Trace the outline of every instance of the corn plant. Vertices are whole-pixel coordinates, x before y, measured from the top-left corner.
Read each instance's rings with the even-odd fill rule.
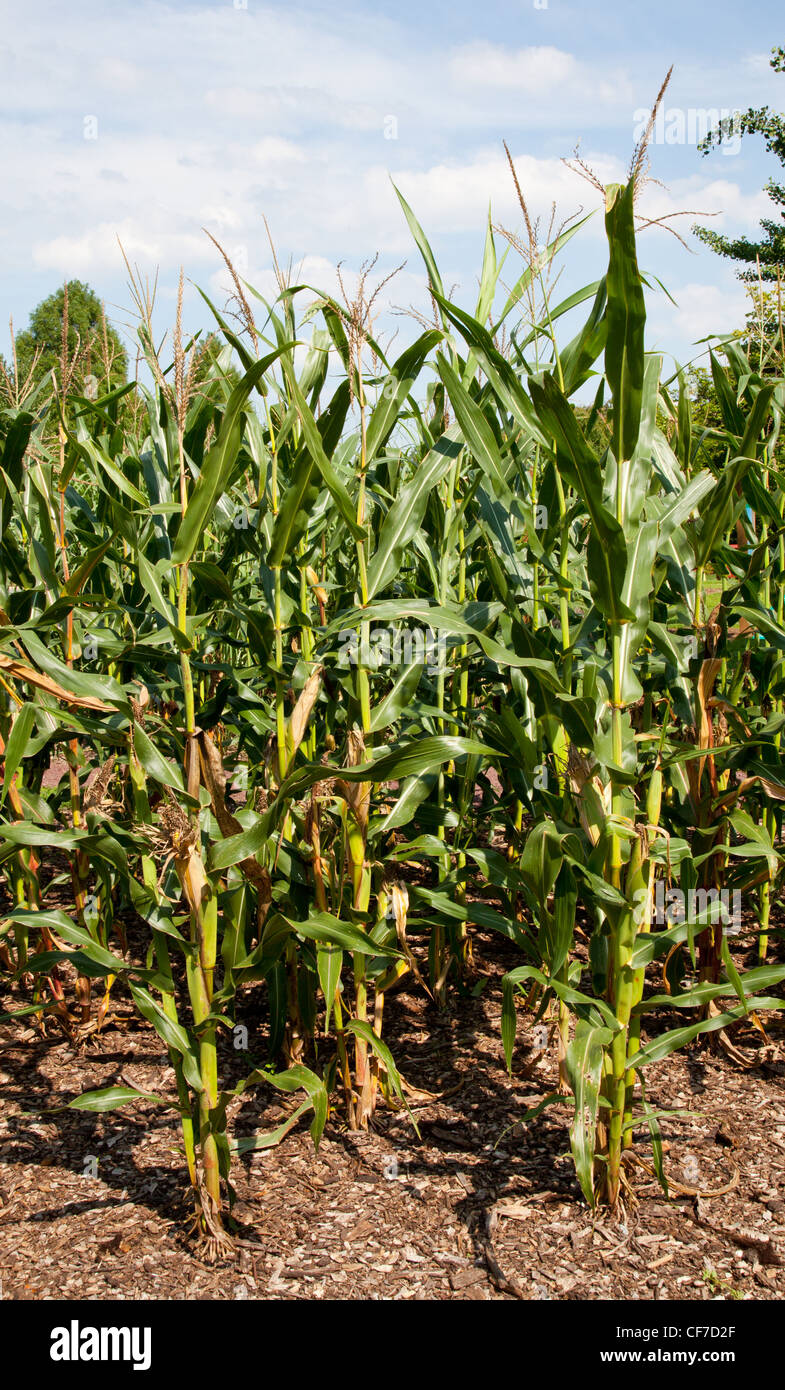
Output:
[[[693,663],[687,700],[696,748],[683,753],[667,723],[671,703],[655,697],[655,646],[672,656],[674,643],[655,617],[663,582],[693,596],[693,624],[707,642],[700,606],[704,572],[735,518],[737,482],[754,461],[771,389],[756,398],[734,456],[719,480],[706,470],[688,477],[657,435],[660,359],[644,354],[644,290],[636,261],[632,182],[607,190],[606,217],[610,262],[599,304],[604,329],[592,318],[576,342],[592,352],[604,344],[611,435],[604,459],[595,454],[567,394],[580,378],[570,368],[580,355],[574,346],[547,371],[529,374],[526,386],[510,369],[480,324],[449,312],[473,351],[482,353],[493,411],[501,409],[536,445],[561,480],[559,547],[568,554],[571,529],[580,524],[584,537],[585,574],[559,562],[555,583],[563,652],[559,662],[520,609],[508,576],[496,565],[495,589],[507,604],[527,695],[551,741],[551,756],[561,772],[561,788],[530,830],[517,870],[534,911],[541,963],[521,966],[507,976],[504,1030],[509,1063],[514,1039],[514,990],[538,986],[575,1013],[576,1034],[564,1051],[564,1069],[574,1097],[573,1154],[585,1194],[618,1205],[624,1178],[622,1162],[634,1125],[635,1080],[649,1061],[756,1008],[778,1007],[775,997],[755,995],[783,978],[779,968],[738,975],[716,920],[699,932],[702,984],[667,997],[668,1006],[696,1010],[724,994],[738,997],[737,1005],[640,1046],[640,1017],[662,1000],[642,998],[645,963],[692,935],[693,921],[657,933],[652,926],[653,863],[660,846],[663,770],[685,765],[694,836],[682,861],[713,885],[728,856],[753,854],[775,863],[776,851],[756,833],[747,813],[730,810],[755,779],[719,799],[709,705],[720,660],[708,652]],[[463,410],[488,471],[504,472],[504,456],[481,396],[472,399],[450,382],[456,412]],[[597,923],[589,952],[595,996],[580,990],[581,967],[571,963],[578,881]],[[531,738],[532,723],[507,718],[529,776],[542,757],[542,738]],[[571,600],[586,605],[579,625],[563,617],[568,574]],[[657,1117],[643,1099],[643,1114],[657,1145]],[[731,825],[741,842],[731,846],[722,828]],[[577,654],[581,669],[577,690],[571,680]],[[709,783],[702,802],[700,778],[708,768]],[[711,837],[702,828],[711,819]]]
[[[181,329],[183,280],[169,353],[153,341],[153,290],[134,272],[130,280],[147,378],[90,399],[78,395],[65,347],[58,380],[35,388],[8,378],[0,421],[0,749],[2,780],[0,969],[16,991],[12,1012],[83,1046],[110,1022],[119,991],[165,1043],[175,1079],[170,1095],[117,1086],[73,1098],[71,1106],[96,1112],[141,1100],[175,1107],[198,1232],[214,1255],[231,1239],[232,1157],[279,1142],[306,1115],[317,1144],[327,1122],[365,1129],[379,1106],[404,1107],[407,1087],[383,1034],[391,993],[402,979],[443,1008],[472,978],[475,927],[497,932],[518,946],[524,962],[505,977],[502,1035],[512,1065],[518,995],[537,1020],[552,1019],[558,1054],[554,1088],[540,1105],[572,1103],[571,1146],[584,1195],[616,1209],[633,1187],[635,1128],[646,1128],[664,1182],[658,1114],[645,1095],[646,1065],[697,1039],[711,1039],[748,1014],[778,1007],[783,967],[764,963],[781,876],[783,514],[779,438],[784,382],[730,341],[712,355],[721,424],[699,434],[684,372],[663,383],[661,358],[646,353],[643,285],[635,247],[636,174],[604,195],[609,267],[600,280],[554,304],[555,265],[581,224],[549,230],[543,254],[522,199],[526,238],[487,228],[473,313],[451,301],[415,212],[400,202],[427,273],[435,317],[394,360],[373,334],[372,265],[341,298],[279,278],[278,296],[267,302],[233,271],[235,317],[204,300],[217,332],[186,343]],[[301,1096],[277,1130],[236,1138],[227,1115],[255,1085]],[[755,894],[761,964],[743,974],[732,957],[720,892]],[[228,1075],[249,989],[264,995],[267,1024],[239,1082]],[[663,1007],[684,1011],[686,1023],[645,1040],[647,1015]],[[658,913],[662,892],[692,894],[687,914]],[[584,304],[588,318],[568,343],[560,342],[561,319]],[[502,296],[501,271],[511,253],[524,255],[524,269]],[[591,383],[593,405],[575,404]]]

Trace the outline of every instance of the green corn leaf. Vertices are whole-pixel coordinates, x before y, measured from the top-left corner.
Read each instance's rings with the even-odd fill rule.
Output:
[[[570,1129],[570,1140],[577,1176],[587,1202],[594,1207],[595,1199],[593,1174],[596,1127],[605,1048],[613,1038],[610,1030],[578,1020],[576,1032],[567,1049],[565,1064],[568,1078],[574,1094],[574,1116]]]
[[[169,787],[184,795],[185,789],[182,773],[177,765],[163,757],[140,725],[136,724],[133,731],[134,750],[147,775],[160,785]]]
[[[401,1079],[389,1048],[375,1032],[369,1024],[361,1020],[353,1019],[346,1023],[346,1031],[363,1039],[378,1058],[383,1067],[392,1090],[399,1100],[406,1108],[416,1133],[420,1136],[419,1128],[406,1102]]]
[[[639,1077],[642,1093],[641,1102],[651,1138],[653,1163],[656,1175],[666,1198],[669,1196],[669,1187],[664,1168],[662,1138],[656,1113],[652,1107],[646,1099],[643,1078]]]
[[[26,702],[19,709],[14,719],[5,752],[2,795],[0,804],[3,803],[15,775],[26,752],[36,717],[36,706],[30,702]]]
[[[324,443],[315,418],[292,373],[288,372],[289,389],[302,425],[305,442],[309,453],[326,487],[330,493],[347,527],[354,538],[361,540],[366,536],[365,528],[356,521],[356,508],[349,495],[345,485],[335,470],[325,450]]]
[[[381,391],[381,397],[371,414],[366,432],[366,463],[370,464],[389,439],[397,421],[403,405],[417,378],[429,353],[441,340],[443,336],[439,330],[428,330],[401,354],[392,366]]]
[[[315,911],[310,914],[308,920],[304,922],[285,917],[292,931],[320,943],[325,942],[349,951],[369,956],[400,957],[401,953],[397,950],[383,946],[372,940],[368,934],[328,913]]]
[[[241,1156],[251,1152],[262,1151],[266,1149],[276,1147],[294,1127],[303,1115],[312,1110],[313,1106],[311,1099],[305,1099],[284,1122],[273,1130],[265,1133],[231,1139],[230,1144],[231,1152]]]
[[[151,1102],[171,1107],[174,1103],[152,1093],[125,1086],[113,1086],[82,1094],[63,1107],[55,1107],[56,1111],[65,1108],[94,1113],[103,1113],[116,1109],[134,1101]]]
[[[517,1018],[515,1004],[516,993],[515,982],[506,974],[503,980],[503,990],[501,1024],[501,1034],[507,1070],[511,1075],[512,1069],[512,1064],[517,1028]]]
[[[242,440],[242,415],[251,392],[276,360],[294,348],[295,344],[290,342],[282,345],[253,365],[234,389],[225,410],[216,442],[205,459],[200,475],[189,499],[187,509],[180,522],[172,555],[172,565],[180,565],[189,561],[201,541],[205,528],[220,497],[230,481]]]
[[[325,1025],[325,1034],[329,1030],[331,1014],[334,1007],[336,994],[339,986],[343,961],[343,951],[338,946],[326,946],[317,944],[317,970],[326,1008]]]
[[[157,1033],[167,1045],[182,1058],[183,1070],[186,1079],[194,1091],[200,1092],[203,1088],[196,1052],[186,1031],[181,1025],[169,1017],[163,1008],[143,986],[129,982],[129,988],[135,1004],[141,1014],[154,1028]]]
[[[697,1036],[723,1028],[746,1017],[751,1007],[757,1010],[782,1009],[782,1000],[775,997],[756,996],[746,998],[746,1003],[702,1021],[685,1027],[669,1030],[637,1051],[627,1062],[627,1068],[638,1069],[653,1062],[660,1060],[689,1043]]]
[[[610,185],[606,191],[606,228],[610,251],[607,279],[607,340],[605,352],[605,368],[613,399],[613,424],[612,447],[617,462],[632,459],[638,442],[643,397],[645,304],[642,282],[637,262],[633,205],[635,190],[634,179],[626,185]]]
[[[413,237],[422,256],[427,269],[432,290],[442,297],[444,293],[442,282],[438,271],[433,253],[423,231],[412,210],[397,187],[393,184],[396,193]]]
[[[403,557],[422,523],[430,492],[447,473],[461,452],[460,429],[454,426],[437,441],[433,448],[420,463],[412,479],[401,488],[382,525],[377,543],[368,565],[367,582],[369,600],[386,587],[399,571]]]
[[[457,374],[442,355],[437,354],[437,367],[448,394],[466,443],[491,483],[497,495],[505,498],[509,496],[509,488],[497,440],[486,416],[464,387]]]

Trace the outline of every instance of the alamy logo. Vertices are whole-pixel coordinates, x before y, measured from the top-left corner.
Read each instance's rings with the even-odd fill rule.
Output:
[[[658,144],[694,146],[702,142],[714,131],[722,131],[721,147],[724,156],[737,155],[741,148],[742,124],[740,112],[726,108],[666,108],[661,105],[657,110],[654,126],[650,135],[651,143]],[[633,115],[634,126],[633,137],[637,142],[641,140],[649,126],[650,112],[645,108],[638,108]]]
[[[432,629],[377,627],[366,637],[359,637],[354,629],[342,629],[338,635],[338,664],[343,667],[361,665],[371,669],[378,669],[424,664],[430,674],[441,674],[447,671],[448,642],[444,632],[435,633]]]
[[[78,1320],[72,1320],[69,1327],[61,1326],[54,1328],[51,1333],[50,1358],[54,1361],[132,1361],[134,1370],[149,1370],[151,1363],[151,1328],[107,1327],[80,1326]]]
[[[742,924],[742,896],[739,890],[730,891],[726,888],[692,888],[685,891],[677,887],[666,888],[662,880],[657,880],[651,904],[648,890],[638,890],[635,895],[638,924],[643,922],[651,908],[650,921],[664,927],[685,922],[705,926],[718,921],[722,923],[726,935],[738,934]]]

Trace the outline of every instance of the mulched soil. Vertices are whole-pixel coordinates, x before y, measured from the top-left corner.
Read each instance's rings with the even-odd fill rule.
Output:
[[[750,1023],[731,1030],[738,1057],[696,1046],[646,1069],[650,1103],[687,1112],[663,1121],[665,1167],[675,1186],[668,1201],[649,1170],[630,1168],[632,1192],[621,1220],[590,1213],[579,1193],[569,1151],[569,1106],[552,1106],[530,1124],[520,1117],[554,1088],[556,1065],[553,1049],[537,1052],[531,1023],[520,1014],[513,1078],[506,1075],[500,1038],[501,976],[521,959],[508,942],[477,933],[471,989],[440,1012],[415,985],[388,999],[384,1032],[409,1086],[433,1096],[410,1099],[420,1138],[406,1113],[382,1109],[368,1135],[349,1134],[335,1111],[316,1155],[304,1121],[278,1147],[238,1160],[233,1170],[239,1241],[229,1258],[210,1266],[188,1234],[187,1178],[172,1113],[144,1103],[102,1115],[71,1111],[41,1114],[89,1088],[125,1083],[171,1094],[174,1079],[155,1033],[136,1018],[119,985],[105,1028],[78,1050],[64,1038],[3,1025],[0,1029],[0,1274],[6,1299],[654,1299],[781,1299],[785,1294],[785,1083],[782,1017],[765,1016],[766,1038]],[[273,1129],[297,1103],[261,1087],[232,1104],[230,1126],[238,1135]],[[245,994],[237,1017],[249,1026],[250,1063],[256,1063],[253,1037],[265,1038],[256,989]],[[223,1079],[251,1070],[227,1038],[220,1064]],[[641,1133],[635,1148],[649,1162],[648,1136]],[[704,1192],[697,1198],[677,1190],[675,1184]]]

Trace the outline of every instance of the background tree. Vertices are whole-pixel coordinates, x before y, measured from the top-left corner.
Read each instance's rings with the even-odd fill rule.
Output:
[[[781,280],[785,259],[785,184],[770,179],[764,189],[780,211],[780,220],[769,218],[761,219],[760,225],[763,236],[756,242],[744,237],[730,238],[705,227],[696,226],[692,229],[699,239],[720,255],[750,267],[739,272],[739,279],[750,281],[760,278],[771,281]],[[752,108],[723,119],[698,146],[704,156],[728,139],[746,135],[762,135],[767,152],[775,155],[781,164],[785,167],[785,113],[772,113],[767,106],[757,109]],[[785,48],[774,47],[769,65],[777,72],[785,73]]]
[[[785,334],[782,317],[782,284],[780,280],[774,289],[765,289],[762,283],[750,284],[748,290],[750,303],[745,318],[745,325],[738,335],[742,349],[757,372],[764,376],[778,377],[782,375],[785,358]]]
[[[72,280],[38,304],[31,314],[28,328],[16,336],[12,362],[3,364],[7,375],[17,382],[29,381],[33,387],[54,371],[59,387],[63,361],[70,365],[70,390],[78,394],[99,395],[126,383],[128,366],[127,353],[118,333],[107,321],[102,302],[88,284],[77,280]]]

